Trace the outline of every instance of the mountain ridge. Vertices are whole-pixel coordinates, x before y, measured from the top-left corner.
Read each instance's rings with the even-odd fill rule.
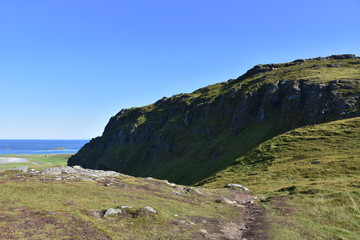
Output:
[[[359,100],[360,96],[360,62],[355,55],[347,54],[320,58],[296,60],[290,63],[257,65],[238,78],[205,87],[188,94],[181,94],[159,100],[153,104],[142,107],[124,109],[110,119],[101,137],[93,139],[68,161],[68,165],[80,165],[87,168],[113,170],[136,176],[149,176],[167,179],[176,183],[191,184],[202,180],[225,168],[237,158],[261,143],[275,136],[300,126],[315,124],[341,119],[360,116]]]

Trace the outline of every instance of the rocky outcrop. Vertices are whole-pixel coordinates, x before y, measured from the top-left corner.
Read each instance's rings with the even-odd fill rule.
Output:
[[[240,184],[236,184],[230,183],[232,184],[228,184],[224,186],[227,188],[240,189],[245,191],[249,191],[250,190],[246,187]]]
[[[347,54],[314,59],[298,60],[290,63],[258,65],[237,79],[200,89],[190,94],[182,94],[160,100],[154,104],[140,108],[124,109],[110,119],[102,136],[94,139],[87,144],[75,155],[69,159],[68,165],[80,165],[87,168],[113,170],[136,176],[150,176],[167,179],[177,183],[190,184],[207,177],[229,165],[235,159],[262,142],[281,133],[300,126],[315,124],[346,118],[360,116],[360,67],[354,63],[355,55]],[[337,65],[340,67],[332,67],[328,65]]]

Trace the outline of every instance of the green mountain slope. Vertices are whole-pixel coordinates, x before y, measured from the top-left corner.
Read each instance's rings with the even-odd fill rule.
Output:
[[[233,164],[226,169],[203,181],[207,186],[216,187],[221,187],[227,183],[235,181],[245,182],[256,192],[264,192],[264,188],[270,191],[274,191],[279,189],[301,181],[306,181],[310,185],[315,181],[319,181],[340,178],[356,179],[360,177],[360,117],[335,121],[327,123],[303,127],[295,129],[275,137],[261,144],[243,156],[235,160]]]
[[[264,142],[235,161],[233,165],[202,182],[207,187],[221,187],[230,182],[240,183],[248,187],[254,192],[271,196],[268,203],[263,204],[270,212],[268,219],[273,225],[275,239],[359,239],[360,231],[360,117],[298,128]],[[278,199],[282,199],[279,205]]]
[[[192,184],[210,176],[226,167],[236,159],[261,143],[275,136],[297,127],[353,117],[360,116],[360,59],[352,55],[337,55],[332,57],[301,60],[280,64],[257,65],[239,78],[206,87],[189,94],[181,94],[168,98],[164,98],[153,104],[143,107],[122,110],[109,121],[102,136],[94,139],[87,144],[75,155],[69,159],[68,165],[80,165],[87,168],[100,169],[109,169],[136,176],[149,176],[168,179],[177,183]]]

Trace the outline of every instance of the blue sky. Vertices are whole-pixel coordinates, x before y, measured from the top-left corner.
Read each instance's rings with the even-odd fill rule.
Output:
[[[178,93],[191,92],[201,87],[237,77],[256,64],[292,61],[299,58],[307,58],[345,53],[360,55],[360,0],[279,1],[201,0],[66,0],[57,1],[39,0],[12,0],[0,2],[0,80],[1,84],[0,105],[0,139],[85,139],[100,136],[108,120],[122,108],[147,105],[164,96],[168,97]]]

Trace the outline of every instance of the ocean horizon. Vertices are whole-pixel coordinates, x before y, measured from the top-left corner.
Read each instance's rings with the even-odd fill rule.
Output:
[[[77,140],[71,139],[65,140],[67,139],[0,139],[0,155],[8,155],[12,154],[21,155],[49,154],[73,154],[80,150],[83,145],[91,140],[85,139]]]

